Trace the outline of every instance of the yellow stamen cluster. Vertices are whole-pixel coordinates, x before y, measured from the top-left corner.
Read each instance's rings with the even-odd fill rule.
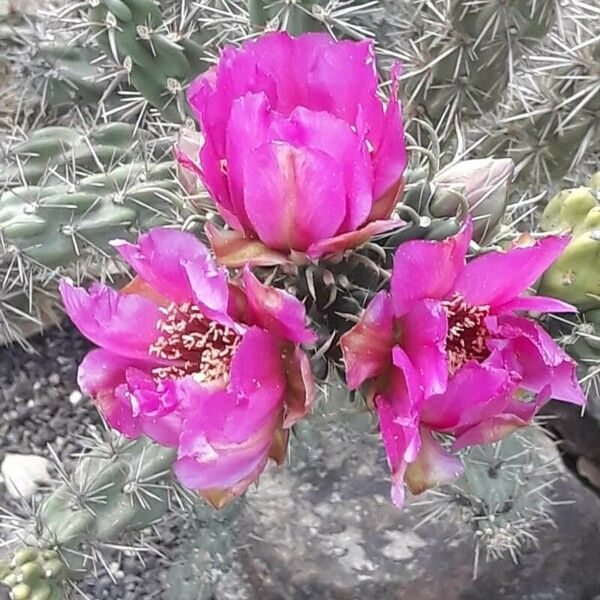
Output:
[[[173,363],[156,368],[152,371],[157,381],[169,378],[178,378],[191,374],[200,384],[223,379],[227,380],[229,376],[230,363],[241,340],[240,336],[230,328],[205,317],[198,306],[185,301],[185,303],[172,303],[168,306],[161,308],[162,318],[157,321],[156,328],[161,334],[149,348],[149,355]]]

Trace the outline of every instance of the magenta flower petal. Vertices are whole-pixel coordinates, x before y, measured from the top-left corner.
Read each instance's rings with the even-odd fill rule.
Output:
[[[280,346],[273,336],[258,328],[251,328],[244,336],[233,358],[230,371],[230,389],[225,389],[225,381],[220,385],[215,383],[203,384],[196,382],[192,376],[181,379],[176,384],[183,404],[184,428],[180,445],[181,456],[189,455],[199,442],[225,447],[243,444],[254,437],[268,424],[272,424],[282,410],[286,385]]]
[[[394,363],[398,368],[392,371],[387,389],[375,398],[380,424],[380,430],[389,466],[392,474],[391,491],[392,500],[397,507],[401,507],[404,502],[404,476],[408,464],[416,459],[420,449],[418,406],[421,398],[421,394],[418,384],[418,376],[406,355],[399,347],[395,347],[393,352],[394,358]]]
[[[511,313],[519,311],[541,313],[572,313],[577,312],[576,307],[557,299],[543,296],[520,296],[503,305],[494,307],[493,314]]]
[[[263,469],[267,461],[271,444],[271,439],[267,434],[246,445],[232,448],[214,448],[208,444],[203,454],[182,454],[175,464],[175,472],[180,481],[188,488],[203,491],[234,489],[233,495],[240,495],[255,480]]]
[[[365,112],[365,119],[379,131],[383,126],[383,112],[381,103],[376,94],[378,84],[373,43],[369,41],[354,42],[350,41],[337,41],[328,34],[307,34],[293,39],[295,64],[300,95],[290,99],[287,107],[277,109],[283,112],[290,112],[294,106],[301,105],[315,111],[326,111],[351,124],[356,124],[359,107]],[[337,81],[344,81],[344,86],[331,84]]]
[[[314,242],[334,235],[346,217],[346,192],[340,165],[332,158],[323,152],[306,148],[299,149],[282,142],[273,142],[262,146],[253,151],[245,162],[244,189],[246,211],[255,231],[263,242],[277,250],[305,250]]]
[[[373,154],[373,163],[375,176],[373,196],[376,200],[382,198],[392,189],[396,189],[408,163],[404,137],[404,129],[398,97],[398,68],[396,65],[392,70],[392,87],[389,104],[386,111],[382,137],[375,142],[375,148]]]
[[[316,341],[316,334],[306,325],[306,314],[304,306],[298,299],[283,291],[261,283],[246,266],[243,273],[243,280],[249,309],[255,323],[264,329],[281,338],[292,342],[309,344]]]
[[[228,315],[229,291],[227,274],[225,270],[216,266],[211,257],[194,261],[184,261],[183,265],[191,287],[193,301],[201,310],[205,316],[222,324],[241,332],[242,328]]]
[[[230,371],[231,375],[231,388],[237,395],[239,408],[243,408],[244,417],[225,425],[224,432],[229,440],[239,442],[241,437],[247,436],[264,423],[267,415],[271,415],[281,407],[286,387],[280,344],[274,335],[253,326],[244,336],[240,345],[233,358]]]
[[[246,160],[252,151],[266,142],[269,125],[273,119],[267,97],[264,93],[254,94],[247,93],[233,102],[227,126],[226,145],[226,161],[232,209],[245,231],[253,231],[244,208],[244,168]]]
[[[539,393],[548,385],[553,398],[581,405],[585,404],[586,398],[577,380],[575,363],[538,324],[522,317],[502,315],[496,318],[489,318],[489,328],[498,340],[492,340],[489,344],[499,350],[505,358],[507,366],[518,371],[522,378],[520,386],[526,390]]]
[[[132,366],[142,369],[150,370],[155,365],[149,361],[137,361],[98,347],[87,354],[79,366],[77,380],[82,391],[90,397],[94,397],[101,392],[113,390],[126,381],[126,369]]]
[[[459,450],[468,446],[483,444],[490,444],[502,440],[519,428],[526,427],[529,423],[512,414],[500,414],[482,421],[467,430],[455,439],[452,445],[452,450]]]
[[[357,324],[340,338],[340,342],[346,369],[346,378],[349,389],[357,389],[365,380],[378,376],[391,365],[393,340],[393,313],[390,296],[387,292],[381,290],[370,303]]]
[[[156,340],[158,333],[155,326],[161,314],[157,305],[144,297],[132,294],[120,294],[114,290],[95,282],[87,293],[83,288],[75,287],[68,279],[62,279],[59,288],[66,312],[76,326],[90,341],[114,353],[136,359],[148,359],[148,348]]]
[[[433,300],[425,300],[416,305],[402,320],[402,346],[408,356],[418,372],[423,382],[425,397],[445,392],[448,380],[448,370],[445,346],[448,329],[448,323],[447,314],[441,302]]]
[[[465,256],[471,236],[472,225],[469,220],[459,233],[440,242],[419,240],[409,241],[400,245],[395,255],[391,284],[392,299],[396,316],[401,316],[409,312],[420,301],[426,299],[443,299],[450,291],[456,279],[464,266]]]
[[[100,392],[93,398],[109,425],[126,437],[132,439],[138,438],[143,432],[142,418],[134,416],[130,399],[130,395],[127,384],[123,383],[110,392]]]
[[[422,423],[434,430],[453,432],[458,428],[473,424],[485,418],[502,412],[506,406],[513,391],[513,383],[510,375],[507,371],[471,361],[461,368],[449,379],[447,388],[444,393],[426,399],[423,405],[421,417]]]
[[[156,228],[146,234],[139,235],[136,245],[122,240],[115,240],[112,244],[123,258],[135,269],[136,273],[154,289],[161,292],[169,298],[177,302],[183,302],[192,300],[192,292],[185,268],[183,263],[187,261],[198,261],[205,262],[210,259],[208,249],[193,235],[179,231],[163,228]]]
[[[391,474],[391,499],[396,507],[401,508],[405,500],[404,477],[408,464],[404,457],[407,446],[416,444],[418,439],[418,425],[410,423],[406,425],[396,423],[394,413],[390,404],[383,396],[377,396],[376,404],[379,417],[379,426]]]
[[[158,385],[152,375],[148,372],[130,365],[126,371],[126,379],[131,397],[131,402],[134,415],[152,418],[161,417],[172,412],[177,407],[178,401],[175,390],[172,386]]]
[[[142,419],[142,430],[144,434],[159,444],[175,449],[178,445],[182,428],[182,420],[179,412],[173,412],[160,417],[150,417]]]
[[[405,476],[405,480],[412,494],[419,494],[432,487],[452,483],[464,473],[464,467],[460,459],[448,453],[434,437],[428,428],[420,427],[421,450],[415,460],[408,465]]]
[[[338,231],[353,231],[366,221],[372,206],[373,171],[370,158],[365,140],[360,138],[351,128],[348,123],[326,112],[313,112],[300,105],[293,111],[288,119],[272,121],[270,132],[271,139],[285,141],[298,148],[308,148],[321,151],[334,159],[341,167],[347,196],[346,201],[346,217]]]
[[[558,257],[569,241],[569,237],[547,237],[528,247],[518,247],[505,252],[491,252],[478,257],[467,264],[460,274],[453,288],[462,295],[468,302],[477,305],[501,306],[513,300],[535,282],[543,273]]]

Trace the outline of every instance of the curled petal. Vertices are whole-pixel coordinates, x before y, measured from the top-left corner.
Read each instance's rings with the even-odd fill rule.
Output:
[[[261,283],[246,266],[243,273],[243,280],[249,308],[254,323],[273,334],[285,340],[297,343],[313,343],[316,339],[316,335],[306,325],[306,312],[304,306],[298,299],[283,291]]]
[[[155,290],[177,302],[194,301],[207,316],[228,325],[232,325],[231,319],[227,317],[228,291],[226,272],[217,266],[210,255],[208,248],[193,235],[178,231],[164,228],[156,228],[150,232],[139,236],[137,244],[119,241],[112,242],[123,258],[135,269],[139,276]]]
[[[413,462],[408,465],[405,476],[405,480],[412,494],[419,494],[430,488],[451,483],[462,475],[464,467],[460,459],[448,453],[433,436],[430,430],[425,427],[420,427],[421,448],[419,454]]]
[[[491,346],[499,350],[508,367],[518,372],[522,378],[520,386],[525,389],[539,394],[548,385],[553,398],[581,405],[585,404],[586,398],[577,380],[576,365],[572,360],[540,326],[526,318],[507,315],[502,315],[496,318],[489,318],[488,328],[497,339],[489,342]]]
[[[419,301],[427,298],[432,299],[444,299],[450,291],[455,281],[465,264],[465,256],[471,236],[472,226],[469,220],[459,233],[440,242],[436,241],[414,240],[401,244],[395,254],[391,285],[391,292],[396,316],[402,316],[411,310]]]
[[[390,297],[386,292],[382,291],[377,294],[368,306],[358,323],[340,338],[340,343],[346,368],[346,378],[349,389],[356,389],[365,381],[382,373],[391,365],[391,355],[393,343],[393,314]]]
[[[148,348],[156,340],[158,333],[155,326],[161,314],[157,305],[146,297],[130,294],[120,294],[114,290],[98,283],[94,283],[88,292],[81,288],[75,287],[70,280],[62,279],[59,288],[66,312],[76,326],[90,341],[114,353],[136,359],[148,359]]]
[[[398,97],[398,67],[394,66],[392,70],[392,89],[388,106],[386,111],[382,138],[375,142],[375,148],[373,154],[373,160],[375,176],[374,187],[374,198],[382,199],[398,188],[408,161],[404,137],[404,129]]]
[[[569,237],[557,237],[551,236],[535,242],[531,247],[518,247],[505,252],[491,252],[478,257],[466,265],[455,282],[454,289],[462,295],[470,304],[480,305],[501,306],[513,300],[535,282],[558,257],[569,241]]]
[[[135,417],[132,407],[130,394],[127,384],[123,383],[117,387],[114,391],[106,392],[100,392],[95,398],[95,402],[111,427],[118,431],[126,437],[134,439],[140,436],[143,431],[142,420],[139,416]]]
[[[483,419],[503,412],[508,402],[514,387],[511,375],[507,370],[495,368],[470,360],[449,379],[447,388],[444,393],[428,398],[424,403],[422,411],[422,422],[433,430],[453,431],[460,427],[474,424]]]
[[[99,348],[91,351],[85,357],[78,368],[78,384],[83,392],[93,398],[105,391],[111,391],[126,381],[126,368],[133,367],[149,371],[154,365],[150,362],[136,360]]]
[[[298,149],[284,142],[272,142],[259,147],[251,153],[245,163],[244,178],[244,195],[246,211],[254,230],[262,241],[270,247],[282,251],[296,250],[304,251],[314,242],[331,237],[336,233],[346,217],[346,192],[342,173],[339,164],[324,152],[307,148]]]
[[[176,403],[169,390],[163,390],[159,393],[149,373],[154,365],[148,362],[133,360],[102,349],[96,349],[87,354],[80,366],[78,374],[78,382],[83,391],[91,396],[111,427],[130,438],[136,438],[143,433],[162,444],[173,448],[177,445],[181,428],[181,422],[177,414],[173,412]]]
[[[210,257],[205,260],[187,261],[183,263],[191,287],[194,303],[199,307],[204,315],[222,324],[234,328],[240,333],[241,329],[228,314],[229,298],[229,289],[227,273],[223,268],[218,268]]]
[[[217,261],[224,266],[236,268],[247,265],[256,266],[274,266],[288,263],[289,259],[283,254],[271,249],[260,241],[252,239],[237,231],[227,231],[219,229],[211,223],[207,223],[205,229]]]
[[[176,302],[190,301],[192,297],[191,287],[183,263],[187,261],[198,261],[205,262],[209,257],[209,250],[193,235],[179,231],[163,228],[156,228],[147,233],[139,236],[136,245],[122,240],[116,240],[111,243],[123,258],[132,266],[138,275],[154,289]]]
[[[468,429],[457,438],[452,445],[452,450],[459,450],[468,446],[483,444],[490,444],[502,440],[517,429],[528,426],[529,422],[524,420],[513,414],[501,414],[485,420]]]
[[[318,241],[310,245],[306,253],[310,258],[315,259],[328,255],[341,253],[348,249],[359,247],[366,243],[374,236],[399,228],[404,222],[395,219],[393,220],[383,220],[370,222],[358,230],[345,233],[326,239]]]
[[[316,387],[308,355],[296,346],[292,349],[288,347],[284,353],[284,361],[286,380],[285,405],[283,428],[288,429],[308,413],[316,395]]]
[[[447,357],[445,347],[448,325],[447,314],[441,302],[433,300],[426,300],[416,305],[402,320],[402,346],[421,377],[423,383],[425,396],[444,393],[447,385],[448,375]]]
[[[175,464],[175,473],[184,486],[197,490],[216,508],[220,508],[244,492],[258,477],[264,468],[268,459],[271,446],[274,426],[268,425],[253,438],[242,444],[230,447],[223,447],[215,446],[201,453],[180,454],[179,458]]]
[[[103,349],[96,349],[88,353],[80,365],[78,372],[78,382],[81,389],[93,399],[111,427],[119,431],[128,438],[137,438],[141,433],[141,426],[140,419],[133,414],[132,407],[127,395],[126,370],[131,365],[132,360]],[[138,366],[142,366],[142,362],[137,362]]]
[[[494,314],[510,313],[520,311],[540,313],[572,313],[577,312],[577,308],[567,303],[557,299],[543,296],[522,296],[514,299],[503,305],[495,307],[493,311]]]
[[[408,464],[415,460],[420,450],[420,444],[418,406],[420,399],[420,391],[418,387],[418,377],[407,357],[400,348],[396,347],[394,351],[394,362],[398,368],[392,371],[386,387],[375,399],[380,422],[380,430],[388,462],[392,476],[391,494],[392,500],[397,507],[402,507],[404,500],[404,477]]]
[[[150,372],[137,368],[133,366],[129,366],[126,371],[126,379],[129,389],[131,402],[134,415],[139,416],[152,418],[161,417],[172,412],[178,404],[176,394],[173,386],[169,385],[157,384]]]

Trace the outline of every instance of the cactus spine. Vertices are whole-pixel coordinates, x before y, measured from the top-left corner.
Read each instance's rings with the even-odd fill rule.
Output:
[[[555,14],[554,0],[544,0],[532,3],[525,0],[466,2],[458,0],[432,0],[416,5],[409,2],[401,5],[400,14],[395,19],[396,31],[405,35],[397,35],[391,30],[392,54],[404,63],[406,72],[402,75],[407,114],[429,121],[435,126],[442,141],[451,138],[464,121],[478,118],[494,108],[514,75],[515,68],[525,52],[540,41],[553,25]],[[416,123],[412,129],[418,134],[422,133]],[[407,35],[413,40],[407,44]]]

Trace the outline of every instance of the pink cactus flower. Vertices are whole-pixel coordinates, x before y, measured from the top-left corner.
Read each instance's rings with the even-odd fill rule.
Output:
[[[291,257],[315,258],[362,244],[372,236],[398,225],[389,219],[401,190],[407,161],[400,107],[397,98],[397,76],[394,70],[391,99],[386,109],[377,94],[377,76],[372,42],[335,41],[328,34],[307,34],[294,38],[284,33],[271,33],[236,48],[226,47],[217,66],[194,80],[187,95],[205,139],[198,154],[180,147],[177,153],[180,161],[201,178],[231,230],[207,229],[219,262],[229,266],[281,263]]]
[[[500,440],[514,430],[527,425],[542,405],[551,398],[584,405],[586,399],[576,379],[575,364],[540,326],[525,316],[527,312],[559,312],[576,311],[573,307],[555,299],[523,295],[559,255],[568,242],[567,237],[550,237],[503,252],[489,252],[467,263],[464,258],[473,232],[470,221],[460,233],[441,242],[416,240],[402,244],[396,252],[390,291],[378,292],[359,321],[341,340],[348,385],[353,390],[364,384],[368,398],[378,410],[381,434],[392,475],[392,499],[399,507],[404,503],[404,481],[414,494],[432,486],[452,481],[462,473],[462,462],[442,448],[432,432],[447,434],[454,438],[453,449]]]
[[[214,506],[221,507],[243,491],[258,477],[270,456],[279,462],[284,460],[288,428],[308,411],[315,392],[308,359],[299,344],[314,342],[314,335],[306,326],[303,304],[287,294],[264,285],[246,268],[240,285],[228,283],[226,272],[215,265],[206,247],[192,235],[165,229],[156,229],[139,237],[137,244],[113,242],[119,253],[138,272],[135,281],[120,292],[96,283],[87,291],[63,279],[60,290],[68,315],[83,334],[101,348],[90,351],[79,368],[79,386],[93,398],[111,426],[131,438],[144,434],[162,444],[177,449],[176,474],[184,485],[203,494]]]

